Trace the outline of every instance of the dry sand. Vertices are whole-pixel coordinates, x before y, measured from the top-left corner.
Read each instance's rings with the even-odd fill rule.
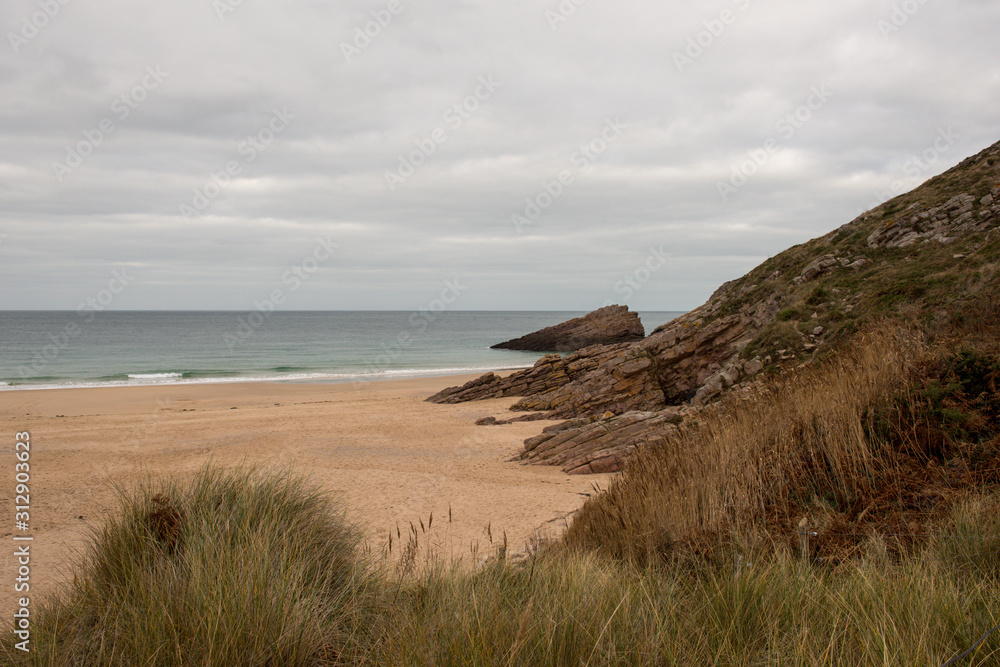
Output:
[[[373,549],[383,548],[389,531],[435,516],[431,536],[442,554],[468,557],[475,543],[483,554],[491,545],[485,530],[489,525],[495,542],[506,534],[512,549],[520,549],[537,529],[551,534],[565,526],[564,518],[580,506],[595,484],[606,485],[609,476],[567,476],[558,469],[505,462],[519,449],[524,438],[537,434],[548,422],[517,423],[504,426],[474,426],[475,419],[487,415],[505,416],[513,398],[449,405],[424,403],[426,396],[472,377],[455,376],[353,384],[246,383],[15,391],[0,392],[0,433],[4,440],[0,497],[3,507],[0,540],[6,544],[0,581],[0,616],[8,619],[13,612],[16,569],[14,529],[14,435],[25,430],[31,435],[31,594],[33,606],[66,577],[91,528],[101,525],[115,506],[114,484],[127,485],[148,475],[181,475],[195,471],[210,460],[228,467],[243,462],[292,467],[343,499],[350,518],[365,527]]]

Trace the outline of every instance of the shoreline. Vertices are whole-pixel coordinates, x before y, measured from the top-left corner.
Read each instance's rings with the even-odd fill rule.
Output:
[[[479,416],[507,416],[515,397],[449,405],[427,403],[423,399],[442,389],[480,376],[473,374],[391,379],[374,382],[255,382],[146,385],[0,392],[0,430],[8,440],[25,431],[31,434],[31,474],[32,596],[43,601],[68,575],[91,530],[101,527],[116,508],[115,485],[126,488],[149,476],[184,477],[210,462],[226,467],[242,464],[290,467],[342,500],[349,519],[361,525],[375,554],[386,544],[388,532],[434,516],[433,532],[426,536],[444,557],[468,557],[478,542],[481,554],[488,551],[490,534],[498,542],[505,533],[512,550],[520,549],[538,529],[554,535],[591,492],[594,482],[605,486],[610,475],[570,476],[553,467],[523,465],[506,460],[547,423],[523,422],[502,426],[475,426]],[[13,613],[15,561],[8,556],[3,562],[0,614]],[[11,518],[0,537],[12,544],[14,484],[0,485],[0,499]],[[11,454],[2,466],[12,474],[15,461]]]
[[[84,380],[77,384],[45,384],[0,382],[0,392],[35,391],[51,391],[73,389],[129,388],[242,384],[252,383],[275,384],[365,384],[371,382],[389,382],[416,379],[445,378],[455,376],[468,376],[477,377],[489,372],[502,374],[530,368],[531,364],[515,366],[445,369],[405,369],[384,371],[380,373],[307,373],[300,377],[260,376],[236,376],[193,378],[179,378],[157,382],[149,382],[125,380],[117,380],[102,382],[98,380]]]

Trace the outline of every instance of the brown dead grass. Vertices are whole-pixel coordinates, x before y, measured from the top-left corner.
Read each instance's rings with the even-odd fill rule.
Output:
[[[156,494],[152,499],[153,508],[146,515],[144,521],[151,533],[163,547],[168,554],[172,554],[180,544],[181,530],[185,514],[183,510],[175,505],[168,496],[161,494]]]
[[[884,323],[855,339],[855,345],[832,360],[774,380],[757,400],[728,399],[718,414],[684,426],[662,446],[641,450],[606,492],[587,503],[565,537],[568,548],[601,551],[621,559],[645,563],[686,555],[717,559],[757,548],[787,550],[798,549],[797,525],[804,516],[810,524],[812,558],[837,563],[858,554],[870,539],[888,539],[890,551],[902,554],[921,541],[967,492],[1000,486],[1000,437],[997,427],[997,367],[969,367],[968,359],[994,359],[973,353],[964,356],[939,346],[930,349],[914,330]],[[970,373],[979,375],[975,388],[960,380]]]

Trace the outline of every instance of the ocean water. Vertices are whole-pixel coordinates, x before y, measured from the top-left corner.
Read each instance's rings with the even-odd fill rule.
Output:
[[[542,353],[492,350],[488,346],[582,315],[582,312],[490,312],[484,311],[444,312],[360,311],[240,313],[236,312],[122,311],[0,311],[0,390],[87,386],[110,386],[255,381],[359,381],[414,376],[430,376],[518,368],[532,365]],[[682,313],[676,312],[639,312],[647,333]]]

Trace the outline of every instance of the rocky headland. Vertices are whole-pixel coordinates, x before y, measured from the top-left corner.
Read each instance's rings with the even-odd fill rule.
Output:
[[[551,347],[554,338],[535,338],[546,342],[538,350],[574,350],[567,355],[547,354],[530,367],[501,378],[491,372],[462,386],[448,388],[426,399],[441,404],[501,397],[521,397],[510,409],[519,414],[508,420],[483,419],[478,423],[489,424],[544,418],[566,420],[527,440],[517,459],[532,464],[557,465],[572,474],[618,471],[624,458],[637,447],[661,441],[679,422],[714,406],[727,392],[754,392],[761,373],[781,373],[820,360],[842,346],[867,325],[886,317],[916,317],[928,324],[957,317],[978,317],[973,299],[992,286],[1000,266],[1000,142],[911,191],[866,212],[832,232],[774,256],[739,279],[725,283],[703,305],[641,337],[631,341],[607,340],[587,346],[583,337],[567,348]],[[557,330],[571,337],[583,321],[620,320],[629,310],[615,305],[518,340]]]
[[[582,317],[572,319],[557,325],[545,328],[518,338],[491,346],[491,349],[500,349],[547,352],[575,351],[595,344],[613,344],[640,341],[645,335],[644,329],[637,314],[629,311],[628,306],[610,305],[592,312]]]

